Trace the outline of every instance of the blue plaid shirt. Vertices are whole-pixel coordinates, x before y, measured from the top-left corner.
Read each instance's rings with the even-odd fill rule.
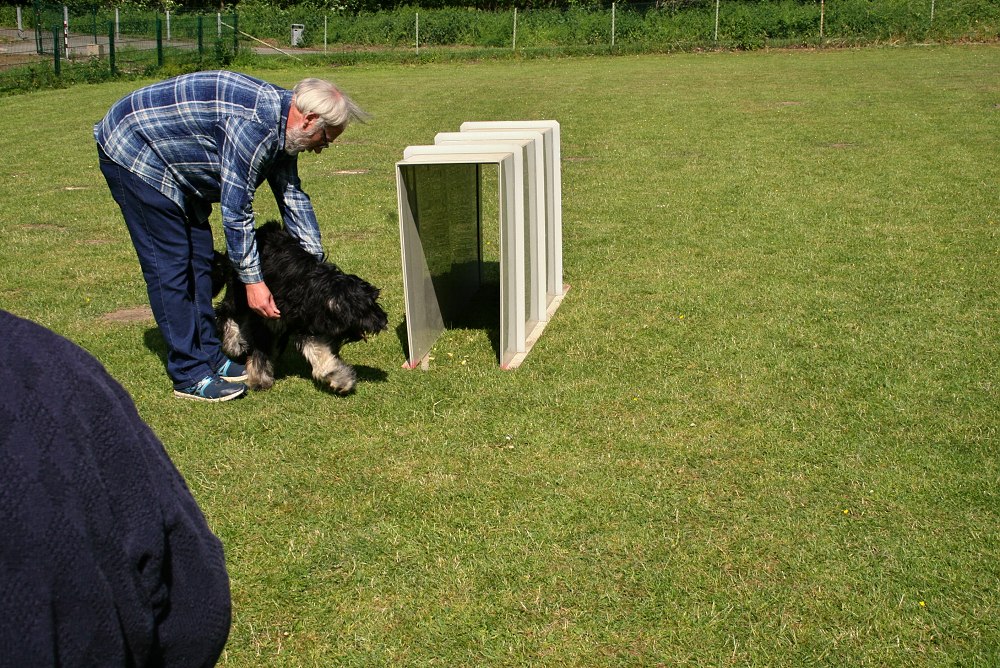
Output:
[[[284,153],[286,123],[293,93],[244,74],[222,71],[187,74],[139,89],[116,103],[93,131],[98,144],[112,160],[142,179],[188,212],[190,204],[219,202],[221,210],[227,249],[243,283],[251,283],[263,280],[253,234],[254,220],[252,205],[256,190],[266,178],[273,192],[286,227],[307,251],[320,258],[323,254],[319,228],[309,197],[302,189],[297,170],[297,157]]]

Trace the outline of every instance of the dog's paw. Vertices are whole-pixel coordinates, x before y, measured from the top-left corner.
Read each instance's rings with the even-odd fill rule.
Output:
[[[271,389],[274,383],[273,378],[255,378],[252,376],[248,376],[248,380],[246,382],[247,386],[252,390],[257,391],[263,391]]]
[[[350,393],[354,388],[356,381],[356,374],[354,368],[348,365],[343,364],[324,376],[321,381],[328,388],[335,393],[343,395]]]
[[[273,364],[267,359],[262,356],[254,354],[247,361],[246,368],[248,377],[246,382],[249,388],[256,390],[268,390],[274,385],[274,375]]]
[[[250,352],[250,347],[239,326],[235,319],[225,318],[220,323],[220,335],[222,347],[227,356],[234,358],[242,357]]]

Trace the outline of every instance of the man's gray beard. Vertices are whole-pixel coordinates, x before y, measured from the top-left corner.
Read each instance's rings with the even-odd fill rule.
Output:
[[[305,150],[305,139],[310,135],[298,128],[291,128],[286,133],[286,138],[284,150],[288,154],[294,156]]]

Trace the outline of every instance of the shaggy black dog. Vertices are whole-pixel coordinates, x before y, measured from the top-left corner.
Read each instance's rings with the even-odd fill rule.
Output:
[[[276,320],[263,318],[249,309],[244,286],[236,276],[226,257],[217,253],[216,268],[221,263],[225,273],[226,296],[215,309],[224,352],[234,359],[246,359],[249,386],[253,389],[269,389],[274,383],[274,362],[291,339],[312,367],[312,378],[336,393],[345,394],[352,390],[356,381],[355,370],[339,358],[340,348],[347,343],[363,340],[387,328],[387,315],[377,302],[379,290],[359,277],[343,273],[336,265],[309,254],[278,222],[270,221],[256,230],[256,243],[265,283],[269,288],[282,317]]]

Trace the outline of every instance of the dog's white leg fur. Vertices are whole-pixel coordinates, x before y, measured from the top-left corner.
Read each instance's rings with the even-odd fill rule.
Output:
[[[249,346],[236,320],[228,317],[222,324],[221,333],[221,342],[223,350],[230,358],[237,358],[249,353]]]
[[[351,391],[355,385],[356,375],[354,368],[343,362],[324,340],[314,337],[304,337],[298,342],[298,346],[304,356],[311,366],[313,378],[317,381],[328,386],[333,391],[340,394],[345,394]]]
[[[247,375],[247,384],[251,389],[258,390],[266,390],[271,388],[274,383],[274,368],[272,360],[258,350],[248,358],[246,363]]]

